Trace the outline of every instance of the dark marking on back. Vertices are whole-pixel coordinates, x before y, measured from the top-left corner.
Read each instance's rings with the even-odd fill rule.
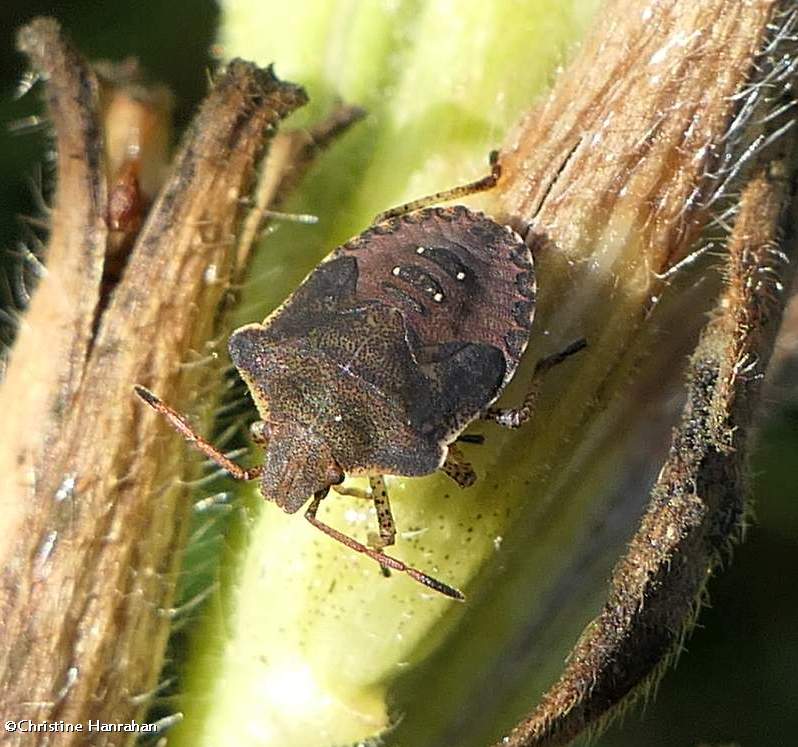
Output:
[[[518,273],[515,278],[515,284],[517,289],[520,294],[533,301],[535,300],[536,294],[536,290],[534,276],[531,270]]]
[[[404,281],[414,288],[422,292],[434,301],[439,302],[443,300],[445,294],[442,286],[432,275],[417,264],[408,264],[406,265],[396,265],[392,270],[392,275],[399,279]]]
[[[530,251],[518,234],[483,215],[459,206],[426,208],[378,223],[344,244],[333,257],[357,257],[358,277],[355,295],[361,302],[380,301],[393,304],[402,312],[410,339],[417,339],[421,345],[461,341],[487,344],[503,351],[506,358],[504,384],[512,377],[527,343],[534,302],[534,270]],[[507,337],[512,330],[518,333]]]
[[[530,259],[530,255],[529,251],[516,249],[510,252],[510,260],[518,267],[523,270],[531,270],[532,266]]]
[[[451,278],[459,282],[464,282],[473,279],[473,273],[465,263],[458,257],[457,253],[446,248],[434,246],[428,247],[417,247],[416,253],[433,262],[439,267]]]
[[[513,310],[513,316],[516,322],[520,327],[527,328],[531,327],[534,308],[534,302],[529,300],[523,300],[521,301],[516,301]]]
[[[409,294],[401,288],[390,282],[384,281],[381,286],[391,298],[408,307],[410,310],[422,315],[427,315],[428,311],[425,307]]]
[[[507,347],[515,356],[520,357],[526,345],[529,336],[527,331],[519,329],[511,329],[504,335],[504,340]]]

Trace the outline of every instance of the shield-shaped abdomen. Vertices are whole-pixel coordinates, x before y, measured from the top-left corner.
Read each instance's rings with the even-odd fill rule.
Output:
[[[458,342],[488,345],[500,350],[505,360],[501,389],[509,381],[516,369],[529,338],[535,307],[535,281],[531,253],[521,237],[507,227],[462,206],[419,210],[375,225],[339,248],[333,256],[354,256],[357,260],[356,297],[361,301],[378,300],[400,309],[415,338],[414,344],[422,348]]]

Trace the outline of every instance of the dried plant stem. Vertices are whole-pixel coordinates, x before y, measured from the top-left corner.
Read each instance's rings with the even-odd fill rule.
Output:
[[[652,492],[646,514],[626,553],[614,572],[608,601],[578,641],[558,682],[546,693],[537,708],[499,744],[515,747],[567,744],[587,730],[598,730],[621,707],[652,686],[679,649],[696,616],[709,578],[740,533],[746,508],[749,444],[763,376],[783,314],[794,273],[793,267],[784,263],[785,254],[794,252],[797,232],[798,154],[794,127],[782,117],[771,118],[760,139],[770,146],[759,150],[752,162],[760,168],[743,190],[728,247],[725,289],[691,359],[687,377],[687,402],[667,460]],[[756,31],[761,39],[776,7],[762,3]],[[676,249],[687,236],[684,223],[665,246]],[[716,181],[717,168],[704,165],[706,181]],[[705,185],[698,190],[704,204],[713,200]],[[694,193],[686,183],[678,199],[685,200]],[[756,72],[763,77],[773,70],[763,63]],[[737,43],[736,47],[748,53],[757,46]],[[718,103],[735,101],[728,90]],[[739,36],[750,30],[743,26],[734,33]],[[659,221],[645,222],[656,229]],[[778,97],[770,105],[777,111]],[[756,3],[746,6],[753,13]]]
[[[775,268],[784,280],[792,273],[775,258],[772,250],[782,242],[790,244],[796,239],[796,168],[778,160],[747,186],[741,199],[740,212],[729,245],[729,273],[726,290],[693,355],[688,376],[688,400],[666,464],[651,496],[651,503],[627,553],[614,572],[610,596],[602,612],[579,641],[559,682],[548,691],[534,713],[501,744],[513,747],[567,744],[587,728],[596,728],[608,714],[651,677],[655,677],[678,651],[681,641],[696,613],[707,581],[740,530],[746,506],[748,442],[762,377],[754,373],[770,356],[783,309],[783,299],[776,289]]]
[[[29,307],[0,391],[0,407],[4,414],[3,447],[0,451],[0,482],[2,537],[13,537],[22,530],[29,507],[29,492],[35,490],[34,473],[60,435],[80,386],[92,334],[92,325],[99,296],[107,232],[105,218],[107,199],[104,171],[102,141],[98,136],[98,83],[93,73],[74,50],[62,41],[56,22],[42,19],[23,29],[19,35],[19,47],[48,81],[48,105],[58,141],[58,191],[52,216],[47,270]],[[5,564],[13,543],[3,542],[0,549]],[[48,353],[42,362],[42,350]]]
[[[187,355],[218,335],[220,312],[243,257],[236,240],[244,199],[253,185],[256,166],[278,121],[306,101],[303,91],[248,63],[235,62],[220,76],[185,139],[170,176],[134,246],[126,269],[91,337],[105,250],[105,184],[100,154],[102,148],[93,75],[61,35],[54,20],[37,20],[20,32],[20,45],[49,77],[50,107],[57,125],[60,170],[53,231],[48,253],[48,277],[39,289],[12,356],[0,396],[5,418],[0,492],[15,512],[5,512],[3,555],[7,557],[1,593],[0,690],[14,717],[86,723],[90,719],[114,722],[140,717],[161,666],[188,509],[184,490],[174,479],[183,472],[182,443],[160,441],[163,423],[139,410],[132,395],[133,383],[146,383],[178,404],[210,371],[179,366]],[[85,735],[64,735],[59,744],[84,743]]]

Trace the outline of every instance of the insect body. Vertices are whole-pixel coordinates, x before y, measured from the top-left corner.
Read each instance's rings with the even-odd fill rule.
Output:
[[[291,514],[312,499],[305,516],[316,526],[348,546],[453,598],[463,599],[462,593],[381,552],[396,536],[382,475],[424,476],[441,469],[463,487],[474,483],[473,469],[461,459],[454,441],[471,422],[481,417],[515,428],[530,416],[532,393],[518,410],[501,410],[490,408],[514,374],[529,340],[535,305],[535,280],[531,252],[514,231],[462,206],[447,208],[420,208],[384,219],[338,248],[316,268],[282,306],[260,324],[249,324],[235,331],[228,342],[231,358],[250,390],[262,418],[253,428],[253,438],[263,444],[267,455],[261,468],[243,470],[194,433],[183,418],[145,389],[136,391],[203,451],[240,479],[260,478],[261,493]],[[367,547],[321,522],[315,513],[331,486],[341,484],[345,474],[369,476],[380,528],[380,540]],[[584,345],[580,343],[538,365],[539,373]]]
[[[531,253],[518,237],[492,221],[461,207],[422,210],[376,225],[338,249],[312,273],[282,307],[261,324],[248,325],[234,332],[229,343],[231,357],[253,394],[269,433],[266,462],[261,484],[264,495],[291,513],[299,509],[311,494],[329,487],[331,477],[344,473],[417,476],[433,473],[447,462],[448,444],[495,400],[515,370],[528,338],[534,308]]]

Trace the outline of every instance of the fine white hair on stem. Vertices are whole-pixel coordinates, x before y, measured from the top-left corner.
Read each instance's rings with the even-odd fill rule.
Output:
[[[768,36],[752,66],[753,72],[752,79],[729,99],[739,104],[737,110],[725,131],[716,144],[716,156],[713,167],[708,167],[703,176],[714,185],[703,193],[707,195],[702,207],[715,210],[721,204],[721,219],[713,221],[722,225],[731,217],[729,210],[733,209],[736,186],[754,163],[758,161],[762,153],[780,141],[793,125],[795,120],[790,120],[768,132],[768,126],[788,116],[796,108],[796,99],[789,95],[789,83],[798,68],[798,57],[791,53],[796,39],[795,31],[798,26],[798,11],[792,8],[776,16],[767,28]]]

